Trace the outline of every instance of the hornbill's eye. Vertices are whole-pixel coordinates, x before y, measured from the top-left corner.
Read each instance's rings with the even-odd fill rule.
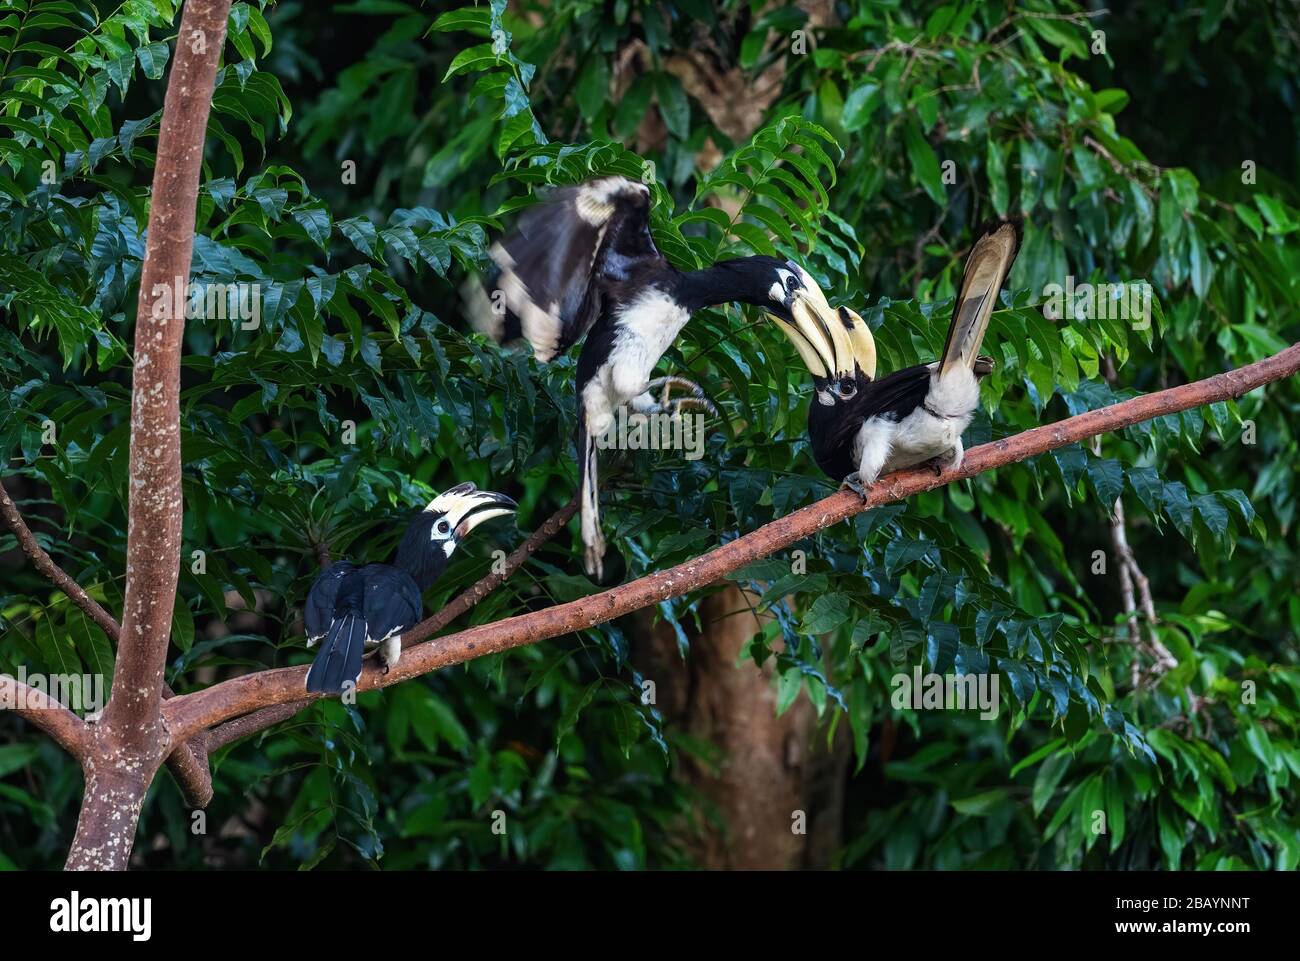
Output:
[[[853,397],[856,393],[856,385],[852,379],[845,378],[840,381],[839,388],[839,392],[842,397]]]
[[[801,282],[797,276],[793,274],[788,274],[786,280],[785,285],[787,292],[793,292],[801,286]]]
[[[445,519],[438,522],[436,526],[437,533],[445,534],[449,532],[450,526],[448,522]]]

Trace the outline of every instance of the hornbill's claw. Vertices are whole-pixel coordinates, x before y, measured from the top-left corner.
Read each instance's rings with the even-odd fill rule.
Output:
[[[855,471],[842,480],[840,490],[851,490],[858,494],[861,499],[864,503],[868,500],[869,492],[869,485],[864,485],[861,478],[860,473]]]
[[[651,380],[647,386],[647,392],[652,393],[659,388],[663,388],[662,394],[657,403],[659,410],[675,416],[687,411],[703,411],[713,416],[718,416],[718,410],[698,384],[685,378],[673,376],[665,376]],[[671,400],[670,393],[674,387],[688,392],[690,396]]]

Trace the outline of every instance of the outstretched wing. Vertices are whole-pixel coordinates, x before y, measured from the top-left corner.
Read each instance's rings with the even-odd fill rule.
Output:
[[[949,367],[973,365],[986,331],[991,314],[996,307],[1000,291],[1018,252],[1021,229],[1019,221],[986,226],[972,248],[967,260],[939,368],[940,375]]]
[[[477,329],[503,343],[523,338],[531,344],[538,359],[546,363],[566,351],[585,335],[600,314],[602,290],[606,284],[626,280],[639,265],[662,259],[649,230],[650,197],[648,186],[622,177],[607,177],[557,191],[550,199],[522,214],[513,232],[492,247],[491,256],[497,269],[482,288],[472,293],[471,316]]]

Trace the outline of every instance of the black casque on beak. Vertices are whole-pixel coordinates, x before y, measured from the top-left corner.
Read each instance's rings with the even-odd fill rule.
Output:
[[[451,488],[431,501],[426,510],[441,514],[450,526],[457,540],[462,539],[477,526],[486,520],[514,512],[519,505],[506,495],[488,491],[480,491],[471,483],[464,483]]]

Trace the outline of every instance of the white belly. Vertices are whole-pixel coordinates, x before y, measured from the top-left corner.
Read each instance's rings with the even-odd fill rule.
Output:
[[[885,472],[914,466],[946,453],[954,447],[970,422],[970,415],[958,418],[947,417],[939,418],[928,413],[922,408],[918,408],[900,422],[894,432],[891,453],[886,461]]]
[[[941,381],[933,378],[925,403],[897,422],[877,417],[865,422],[855,438],[853,453],[855,463],[881,463],[880,472],[885,473],[917,465],[949,453],[957,444],[968,426],[979,399],[978,381],[969,367],[947,371]]]
[[[619,318],[619,329],[611,354],[612,366],[617,373],[613,385],[618,394],[618,403],[625,403],[642,392],[659,360],[680,333],[691,314],[661,291],[651,288],[624,309]]]

